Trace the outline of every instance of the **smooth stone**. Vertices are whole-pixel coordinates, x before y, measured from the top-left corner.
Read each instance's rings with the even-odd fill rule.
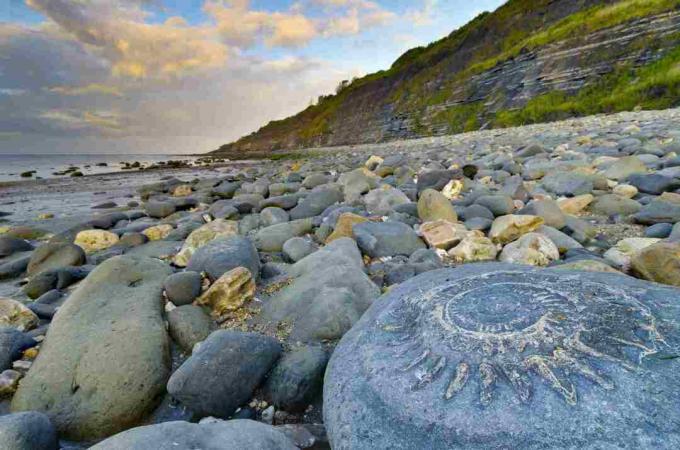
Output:
[[[328,244],[336,240],[343,238],[353,238],[353,226],[359,223],[367,222],[369,219],[359,215],[350,212],[346,212],[339,215],[334,228],[331,234],[325,239],[325,243]]]
[[[274,339],[263,335],[223,330],[219,330],[212,333],[173,374],[168,382],[167,391],[191,410],[200,416],[211,416],[227,418],[233,414],[236,409],[246,403],[281,354],[281,345]]]
[[[388,215],[399,205],[410,203],[412,202],[403,192],[398,189],[386,185],[379,188],[371,190],[363,198],[367,211],[371,214],[383,216]]]
[[[590,205],[594,200],[594,196],[591,194],[585,194],[574,197],[560,199],[556,202],[564,214],[576,214],[580,213]]]
[[[153,410],[161,396],[169,373],[169,344],[163,318],[162,283],[171,272],[169,267],[160,261],[147,258],[123,256],[109,259],[97,267],[69,297],[54,318],[39,354],[12,401],[12,411],[38,410],[48,414],[62,436],[77,440],[93,439],[110,435],[135,425]]]
[[[225,273],[211,285],[209,289],[196,300],[196,304],[208,307],[211,311],[211,315],[218,319],[226,315],[232,314],[255,298],[256,285],[251,273],[246,267],[237,267]]]
[[[293,237],[302,236],[312,231],[313,227],[313,219],[307,218],[279,224],[260,229],[253,237],[253,242],[258,250],[266,252],[278,252],[282,251],[283,245],[286,241]]]
[[[377,301],[337,346],[327,369],[324,385],[324,420],[332,449],[567,448],[674,448],[680,445],[680,432],[675,420],[680,399],[680,361],[676,358],[680,345],[680,290],[616,274],[546,270],[499,264],[476,264],[430,272],[405,282]]]
[[[77,245],[65,243],[47,243],[37,248],[33,253],[27,267],[27,273],[31,276],[46,270],[63,268],[69,266],[82,266],[86,261],[86,255],[83,249]]]
[[[634,215],[635,220],[639,223],[646,225],[652,225],[658,223],[675,223],[680,222],[680,205],[669,201],[665,201],[661,199],[654,199],[648,204],[642,207],[640,211]]]
[[[176,421],[134,428],[114,436],[92,447],[91,450],[167,450],[171,449],[234,450],[254,449],[261,450],[297,450],[298,448],[286,435],[272,426],[249,420],[232,420],[228,421],[214,421],[198,424]]]
[[[417,186],[417,192],[420,194],[427,189],[432,189],[440,191],[453,179],[460,179],[463,175],[462,171],[458,170],[433,170],[421,173],[418,175]]]
[[[215,322],[205,313],[201,307],[193,305],[184,305],[170,311],[167,315],[168,325],[168,330],[172,338],[185,352],[190,354],[196,344],[205,340],[216,327]]]
[[[494,213],[487,208],[479,204],[475,204],[468,206],[463,210],[462,217],[466,222],[472,219],[479,218],[489,219],[492,222],[495,218]]]
[[[575,270],[579,271],[600,272],[616,273],[618,274],[622,273],[605,263],[600,261],[594,260],[582,259],[584,260],[568,261],[563,264],[557,265],[552,268],[562,270]]]
[[[125,250],[125,255],[128,256],[144,257],[158,259],[166,261],[172,261],[175,256],[177,255],[180,250],[181,246],[180,242],[160,240],[162,241],[151,241],[143,245],[138,246]]]
[[[180,267],[186,267],[194,253],[203,246],[217,239],[234,236],[238,234],[238,222],[228,220],[218,219],[206,224],[191,232],[183,244],[181,250],[174,259],[174,264]]]
[[[313,400],[316,395],[320,394],[323,381],[323,376],[329,357],[327,352],[318,346],[305,346],[284,355],[272,371],[264,387],[267,396],[277,408],[292,412],[304,410]]]
[[[530,232],[534,231],[544,224],[543,218],[537,216],[527,215],[509,215],[496,218],[493,223],[488,237],[495,243],[504,244],[511,242]]]
[[[259,279],[260,265],[259,255],[251,240],[242,236],[234,236],[230,237],[216,239],[198,249],[191,258],[187,266],[187,270],[202,273],[206,273],[209,279],[213,281],[218,279],[227,272],[237,267],[244,267],[248,269],[255,280]]]
[[[86,277],[89,272],[89,268],[77,267],[66,267],[61,269],[43,271],[32,277],[22,290],[30,299],[35,299],[54,289],[62,290],[67,288]]]
[[[515,207],[512,197],[505,195],[485,195],[478,197],[475,201],[476,204],[482,206],[491,211],[494,217],[496,217],[511,214],[515,211]]]
[[[310,254],[316,251],[317,247],[314,243],[307,239],[298,237],[294,237],[285,242],[282,248],[283,253],[290,261],[295,262],[299,261]]]
[[[0,297],[0,327],[12,327],[20,331],[27,331],[36,327],[39,321],[37,316],[28,308],[22,303],[12,299]]]
[[[648,280],[656,282],[680,287],[680,242],[666,242],[662,241],[655,244],[648,246],[633,254],[631,258],[631,265],[632,271],[642,278]]]
[[[4,326],[0,326],[0,372],[12,368],[12,362],[20,358],[24,350],[25,350],[36,345],[37,343],[33,338],[14,327]]]
[[[425,244],[409,226],[398,222],[365,222],[353,226],[353,232],[359,246],[364,253],[374,258],[389,256],[403,255],[408,256],[417,250],[426,247]]]
[[[87,253],[93,253],[97,251],[108,249],[118,243],[120,237],[116,234],[105,230],[83,230],[76,235],[74,242],[74,244],[80,246]]]
[[[615,180],[622,180],[627,178],[631,175],[637,173],[647,173],[647,166],[638,158],[634,156],[627,157],[621,158],[614,162],[604,173],[607,178]]]
[[[498,253],[498,249],[496,244],[494,244],[492,240],[485,237],[472,234],[463,239],[457,246],[449,250],[448,254],[456,263],[464,263],[486,261],[490,261],[495,260]]]
[[[33,246],[28,242],[23,239],[21,239],[3,235],[4,236],[0,236],[0,258],[7,257],[19,252],[24,252],[33,250]]]
[[[544,200],[536,200],[531,202],[523,209],[521,213],[540,217],[543,219],[545,225],[550,226],[559,230],[565,227],[566,223],[565,215],[555,201],[548,199]]]
[[[607,194],[597,198],[591,206],[591,209],[594,213],[607,216],[622,215],[626,216],[638,213],[642,209],[642,205],[638,202],[629,198],[614,194]]]
[[[663,239],[668,238],[673,230],[673,224],[667,223],[660,223],[648,227],[645,231],[645,237],[652,238],[656,238]]]
[[[338,186],[331,186],[327,187],[323,186],[317,190],[312,191],[293,208],[289,211],[291,220],[296,220],[308,218],[320,215],[327,208],[343,200],[343,195]]]
[[[549,191],[561,196],[575,196],[589,194],[593,191],[594,187],[591,176],[575,172],[555,172],[545,176],[542,181],[543,186]]]
[[[438,191],[431,189],[427,189],[421,193],[421,194],[417,204],[417,209],[418,215],[423,222],[433,222],[439,220],[445,220],[454,223],[458,222],[458,218],[455,209],[448,198]]]
[[[510,243],[504,247],[499,257],[500,262],[531,265],[534,266],[547,266],[552,262],[559,259],[560,255],[559,249],[547,236],[537,233],[528,233],[516,241]]]
[[[288,212],[281,208],[275,207],[268,207],[263,209],[260,213],[260,217],[262,224],[262,226],[267,227],[278,224],[287,222],[290,220],[290,216]]]
[[[616,268],[625,272],[626,272],[630,269],[631,259],[635,253],[649,246],[657,243],[660,239],[650,238],[625,238],[616,243],[616,245],[612,247],[603,255],[606,261]]]
[[[145,208],[146,213],[151,217],[161,219],[171,215],[176,212],[176,206],[172,202],[166,201],[151,201],[146,203]]]
[[[268,207],[277,207],[285,210],[289,210],[295,207],[298,203],[301,197],[299,194],[289,194],[280,196],[270,197],[262,201],[259,206],[260,208],[264,209]]]
[[[641,192],[656,195],[671,191],[680,187],[680,180],[661,175],[654,173],[656,174],[638,174],[632,175],[626,180],[628,184],[636,187]]]
[[[536,230],[536,232],[545,236],[551,240],[556,246],[559,249],[560,253],[564,253],[571,249],[583,248],[582,244],[577,241],[561,231],[551,227],[543,225]]]
[[[0,416],[0,448],[4,450],[59,450],[59,445],[58,438],[56,430],[48,416],[39,412],[33,411]]]
[[[177,306],[187,305],[192,303],[201,293],[202,285],[202,278],[200,273],[192,271],[186,271],[170,275],[164,282],[164,287],[167,299]]]

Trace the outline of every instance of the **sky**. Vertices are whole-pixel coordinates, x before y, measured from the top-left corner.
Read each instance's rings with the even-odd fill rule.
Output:
[[[284,118],[307,107],[317,96],[332,93],[340,81],[388,68],[405,50],[440,39],[484,11],[496,10],[505,0],[0,0],[0,153],[204,153],[260,128],[271,120]]]

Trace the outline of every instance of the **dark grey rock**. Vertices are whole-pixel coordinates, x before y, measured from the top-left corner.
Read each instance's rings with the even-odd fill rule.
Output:
[[[632,175],[627,179],[627,183],[636,187],[641,192],[655,195],[659,195],[663,193],[672,191],[680,186],[680,180],[668,177],[656,173],[654,174],[636,174]]]
[[[171,269],[159,260],[124,256],[110,259],[98,266],[69,297],[53,320],[39,355],[14,396],[12,403],[12,411],[38,410],[47,413],[63,437],[79,440],[104,437],[134,425],[153,410],[161,396],[169,373],[169,342],[163,320],[162,284]]]
[[[328,361],[328,353],[320,347],[312,346],[305,346],[284,355],[274,368],[269,376],[264,388],[267,396],[277,408],[292,412],[304,410],[321,390],[325,368]]]
[[[542,181],[544,188],[549,191],[561,196],[575,196],[592,193],[594,187],[592,177],[588,175],[576,172],[555,172],[545,176]]]
[[[82,267],[66,267],[62,268],[43,271],[32,277],[28,283],[23,288],[24,293],[31,299],[35,299],[48,292],[54,289],[65,289],[86,277],[90,270]]]
[[[181,242],[173,241],[157,240],[159,241],[151,241],[146,243],[146,244],[130,248],[124,251],[126,256],[131,256],[144,257],[158,259],[169,259],[180,251],[182,244]]]
[[[280,355],[282,346],[275,339],[258,334],[219,330],[212,333],[194,352],[171,377],[167,386],[168,392],[191,410],[200,416],[212,416],[226,418],[232,415],[237,408],[248,401],[253,393]]]
[[[231,199],[240,187],[241,183],[239,182],[223,182],[215,188],[213,188],[212,193],[217,196],[224,199]]]
[[[157,218],[164,218],[173,214],[176,210],[176,205],[169,201],[151,201],[146,203],[145,210],[150,217]]]
[[[23,252],[33,250],[33,246],[28,242],[23,239],[16,238],[8,236],[0,236],[0,258],[7,257],[19,252]]]
[[[297,194],[289,194],[291,195],[286,195],[271,197],[265,200],[260,203],[260,208],[264,209],[268,207],[277,207],[286,210],[292,209],[297,205],[299,200],[301,196]]]
[[[427,189],[432,189],[440,191],[453,179],[458,179],[462,177],[462,172],[457,170],[436,170],[432,171],[429,171],[419,174],[417,182],[417,191],[418,195]]]
[[[47,243],[37,248],[33,253],[27,267],[28,274],[32,276],[46,270],[63,268],[69,266],[82,266],[86,261],[86,255],[82,248],[74,244],[60,243]]]
[[[657,238],[664,239],[670,236],[673,229],[673,225],[669,223],[660,223],[648,227],[645,231],[645,237],[653,238]]]
[[[376,301],[336,348],[326,372],[324,387],[324,420],[333,449],[568,448],[676,448],[680,443],[680,428],[675,420],[680,393],[680,327],[677,318],[680,313],[680,290],[615,274],[547,270],[500,264],[476,264],[426,273],[403,284]]]
[[[565,227],[566,223],[565,215],[554,200],[548,199],[543,200],[536,200],[529,203],[520,213],[523,214],[535,215],[544,219],[545,224],[559,230]]]
[[[59,449],[57,433],[48,416],[39,412],[34,411],[0,416],[0,448],[4,450],[55,450]]]
[[[302,219],[316,216],[321,214],[328,207],[343,200],[343,195],[339,187],[334,186],[332,187],[324,187],[311,192],[292,209],[290,211],[290,219],[295,220]]]
[[[480,204],[475,204],[465,207],[462,211],[461,218],[466,221],[476,218],[481,218],[488,219],[493,221],[495,217],[493,212],[484,206]]]
[[[205,340],[216,327],[214,322],[204,311],[201,307],[192,305],[185,305],[174,309],[167,314],[168,326],[168,331],[175,342],[187,353],[191,353],[194,345]]]
[[[262,210],[260,214],[262,225],[266,227],[282,223],[288,222],[290,219],[289,213],[283,209],[278,207],[267,207]]]
[[[480,217],[474,217],[464,222],[467,229],[472,231],[477,230],[485,231],[490,229],[493,223],[491,219]]]
[[[23,351],[38,344],[33,338],[13,327],[4,326],[0,326],[0,372],[11,368],[13,361],[20,358]]]
[[[353,232],[358,243],[363,252],[370,256],[375,258],[380,257],[402,255],[409,256],[416,250],[427,247],[424,243],[417,235],[413,229],[407,225],[397,222],[365,222],[353,226]]]
[[[202,278],[200,273],[192,271],[186,271],[171,275],[165,280],[164,285],[165,292],[168,300],[177,306],[187,305],[192,303],[201,293],[202,283]]]
[[[290,261],[295,262],[299,261],[310,254],[317,250],[317,246],[308,239],[298,237],[294,237],[285,242],[282,248],[283,253]]]
[[[31,258],[31,252],[27,252],[25,253],[16,254],[11,258],[0,265],[0,280],[4,280],[16,278],[23,274],[26,270]]]
[[[641,209],[634,217],[637,222],[646,225],[652,225],[658,223],[675,223],[680,222],[680,204],[673,203],[661,200],[662,199],[655,199]]]
[[[409,257],[408,261],[409,265],[415,269],[415,273],[418,274],[437,269],[444,267],[441,259],[438,255],[435,250],[429,249],[421,249],[416,251]]]
[[[205,272],[212,281],[215,281],[225,273],[237,267],[244,267],[249,269],[254,279],[259,279],[260,263],[259,256],[257,251],[250,239],[242,236],[232,236],[225,238],[221,238],[214,240],[198,249],[192,256],[187,267],[187,271],[194,271],[200,273]]]
[[[485,195],[477,198],[475,203],[491,211],[494,216],[500,216],[512,214],[515,209],[512,197],[504,195]],[[473,207],[469,207],[465,210],[468,214],[468,210]],[[477,217],[486,217],[481,215],[477,215]],[[469,217],[475,217],[474,215]]]
[[[269,252],[278,252],[282,251],[283,245],[286,241],[294,237],[301,236],[311,232],[313,228],[313,219],[307,218],[270,226],[257,231],[253,237],[253,241],[258,250]]]
[[[597,198],[591,206],[591,209],[594,213],[608,216],[621,215],[627,216],[638,212],[642,209],[642,205],[637,200],[630,199],[614,194],[607,194]]]
[[[136,428],[123,432],[95,445],[91,450],[168,450],[172,449],[221,450],[242,450],[246,449],[269,450],[295,450],[299,449],[286,435],[272,426],[249,420],[232,420],[228,421],[213,421],[197,424],[186,422],[169,422]]]

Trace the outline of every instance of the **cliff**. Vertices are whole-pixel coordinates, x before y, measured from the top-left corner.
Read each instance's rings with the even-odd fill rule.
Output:
[[[448,36],[427,46],[409,50],[388,69],[344,84],[336,95],[321,97],[318,103],[287,119],[271,122],[256,132],[218,149],[213,153],[231,157],[264,155],[272,151],[306,147],[346,145],[455,133],[483,128],[519,125],[598,113],[631,110],[635,108],[659,109],[680,105],[680,0],[511,0],[493,13],[484,13]]]

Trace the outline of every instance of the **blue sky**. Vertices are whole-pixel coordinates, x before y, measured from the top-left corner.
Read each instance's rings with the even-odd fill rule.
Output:
[[[496,9],[504,0],[160,0],[5,0],[0,7],[0,152],[104,152],[123,149],[131,153],[148,152],[205,152],[257,129],[270,120],[281,118],[301,110],[319,95],[331,92],[339,81],[389,67],[406,50],[441,38],[482,12]]]

